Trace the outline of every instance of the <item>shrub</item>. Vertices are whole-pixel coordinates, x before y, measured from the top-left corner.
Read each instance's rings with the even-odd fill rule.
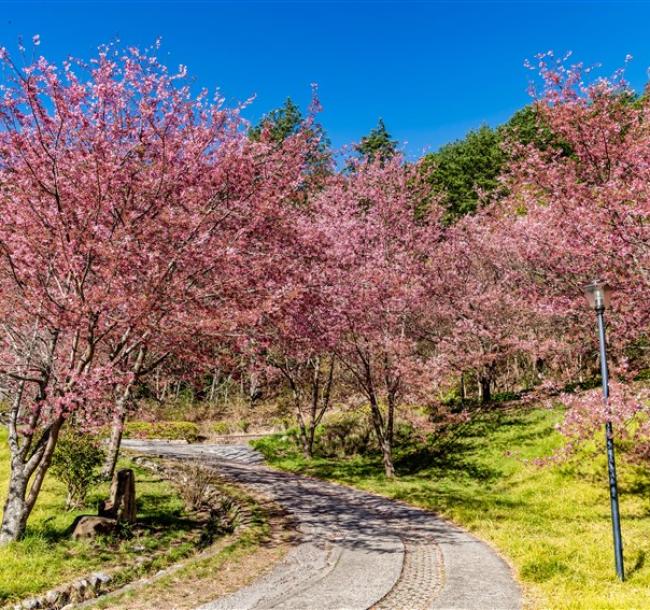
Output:
[[[268,460],[284,458],[296,459],[303,453],[299,450],[298,428],[291,428],[283,433],[277,433],[258,439],[251,441],[251,446],[262,454]]]
[[[208,503],[212,489],[211,481],[212,477],[211,473],[205,468],[194,464],[184,466],[177,471],[179,493],[186,507],[192,510],[198,510]]]
[[[90,487],[99,480],[99,468],[103,462],[104,453],[97,439],[75,430],[65,432],[59,440],[52,460],[51,471],[54,476],[66,485],[67,489],[66,510],[82,507]]]
[[[193,422],[179,421],[166,421],[154,422],[132,421],[126,423],[124,427],[124,434],[125,438],[157,439],[174,440],[185,440],[189,442],[196,442],[199,437],[199,426]]]
[[[317,435],[316,452],[326,457],[340,457],[365,453],[377,447],[368,414],[365,410],[356,412],[344,412],[330,416],[327,421],[318,431]]]
[[[272,427],[278,431],[286,431],[290,429],[294,424],[292,419],[286,416],[282,417],[275,417],[271,418],[270,423]]]
[[[413,424],[410,422],[402,421],[398,421],[395,425],[393,442],[395,447],[401,446],[402,447],[411,446],[416,438],[416,431]]]
[[[216,422],[211,425],[212,432],[218,435],[228,435],[231,431],[231,427],[228,422],[220,421],[221,422]]]

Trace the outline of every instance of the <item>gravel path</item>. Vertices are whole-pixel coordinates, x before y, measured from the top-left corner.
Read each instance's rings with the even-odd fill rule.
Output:
[[[286,509],[297,520],[300,539],[284,560],[250,586],[204,606],[199,610],[364,610],[370,608],[400,610],[448,609],[505,610],[521,608],[521,592],[507,564],[488,546],[457,527],[424,510],[335,484],[272,470],[263,466],[261,456],[249,447],[228,445],[185,445],[155,441],[124,440],[124,447],[132,451],[179,459],[198,459],[207,465],[216,467],[223,476],[271,497]]]

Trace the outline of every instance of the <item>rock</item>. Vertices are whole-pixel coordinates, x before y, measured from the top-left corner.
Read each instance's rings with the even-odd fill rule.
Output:
[[[70,601],[73,603],[78,603],[84,600],[86,584],[85,585],[86,581],[82,580],[83,581],[77,581],[73,583],[70,589]]]
[[[90,585],[95,593],[96,595],[100,595],[104,586],[108,584],[112,579],[109,575],[101,572],[97,572],[92,574],[89,578]]]
[[[44,596],[44,600],[47,607],[55,607],[58,601],[60,593],[58,590],[53,590],[46,592],[48,593]]]
[[[101,584],[105,584],[109,583],[112,579],[109,575],[102,572],[96,572],[94,574]]]
[[[68,591],[66,590],[60,590],[58,596],[57,603],[57,607],[63,607],[70,602],[70,595]]]
[[[76,539],[83,538],[93,538],[99,535],[106,535],[114,532],[117,526],[117,520],[114,518],[99,516],[87,515],[83,515],[74,520],[72,532],[72,538]]]

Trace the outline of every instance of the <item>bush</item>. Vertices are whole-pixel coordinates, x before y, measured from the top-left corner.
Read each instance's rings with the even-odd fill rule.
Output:
[[[184,502],[185,506],[192,510],[198,510],[208,503],[210,499],[211,485],[213,476],[206,468],[199,465],[192,464],[183,467],[177,472],[179,493]]]
[[[292,428],[282,433],[275,433],[250,442],[251,446],[262,454],[266,460],[272,460],[282,458],[294,459],[302,457],[302,452],[299,447],[299,433],[297,428]]]
[[[100,479],[98,470],[104,459],[104,453],[97,439],[73,430],[65,433],[59,440],[52,460],[51,469],[53,476],[65,484],[67,488],[66,510],[82,507],[90,487]]]
[[[224,421],[219,421],[221,422],[216,422],[211,425],[211,429],[213,433],[220,436],[229,434],[231,431],[231,427],[229,423]]]
[[[342,458],[379,452],[379,447],[370,416],[369,407],[353,411],[333,413],[326,416],[324,423],[316,427],[314,443],[314,456],[326,458]],[[251,442],[252,446],[268,460],[287,459],[301,459],[302,451],[299,429],[294,426],[281,433],[275,433]],[[413,423],[397,420],[394,431],[394,447],[412,447],[418,438]]]
[[[185,440],[189,442],[196,442],[199,438],[199,426],[195,423],[183,421],[168,421],[154,422],[132,421],[126,423],[124,427],[124,438],[130,438],[153,439],[178,440]]]
[[[240,431],[244,433],[248,432],[250,428],[251,424],[246,420],[240,420],[237,422],[237,426]]]
[[[325,424],[317,432],[315,452],[325,457],[341,457],[366,453],[377,447],[369,415],[366,410],[356,412],[340,413],[330,416]]]

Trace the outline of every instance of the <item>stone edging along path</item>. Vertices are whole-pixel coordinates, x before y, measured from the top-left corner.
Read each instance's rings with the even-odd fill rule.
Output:
[[[247,447],[208,445],[179,445],[156,441],[130,441],[124,441],[124,449],[178,460],[195,460],[217,468],[222,476],[269,496],[284,508],[298,523],[300,539],[285,558],[269,572],[247,587],[204,606],[200,610],[243,610],[254,609],[301,610],[364,610],[369,608],[418,610],[427,608],[477,610],[506,610],[522,608],[521,592],[509,566],[487,545],[456,526],[429,512],[378,496],[320,480],[272,470],[262,465],[259,454]]]

